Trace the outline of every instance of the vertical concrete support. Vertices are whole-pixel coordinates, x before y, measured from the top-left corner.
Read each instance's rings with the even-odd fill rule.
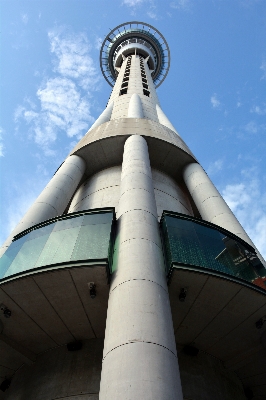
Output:
[[[172,124],[162,110],[158,104],[156,104],[156,109],[158,117],[159,122],[163,125],[172,130],[179,136],[180,136]]]
[[[30,208],[3,245],[0,251],[0,256],[3,254],[12,241],[13,237],[20,232],[38,223],[62,214],[66,208],[78,185],[84,173],[86,165],[84,160],[79,156],[73,155],[68,157],[55,174],[51,180]]]
[[[98,118],[93,124],[89,130],[88,132],[102,124],[107,122],[110,121],[113,108],[113,102],[110,102],[103,112],[102,113]]]
[[[144,118],[144,117],[141,100],[138,94],[135,93],[131,96],[128,109],[128,118]]]
[[[184,180],[190,193],[201,216],[205,220],[220,226],[236,235],[248,243],[256,249],[257,254],[264,266],[266,266],[265,261],[231,210],[209,178],[201,166],[197,163],[192,163],[185,167],[183,175],[184,175]]]
[[[155,200],[148,150],[145,139],[140,136],[134,135],[127,139],[124,150],[121,181],[121,193],[118,210],[118,230],[114,258],[114,272],[110,290],[101,380],[99,400],[137,400],[141,399],[150,400],[183,400],[170,307],[164,269],[160,237],[159,233]]]

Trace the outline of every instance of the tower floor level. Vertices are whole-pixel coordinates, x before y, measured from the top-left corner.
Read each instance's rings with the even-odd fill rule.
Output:
[[[104,40],[100,54],[101,69],[112,90],[106,108],[72,151],[1,248],[0,269],[0,400],[208,400],[266,400],[266,263],[201,166],[169,120],[159,102],[156,89],[166,77],[170,64],[170,52],[166,40],[157,29],[145,23],[129,22],[114,28]]]

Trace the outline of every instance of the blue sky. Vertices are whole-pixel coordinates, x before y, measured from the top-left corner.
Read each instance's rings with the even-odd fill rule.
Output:
[[[99,50],[101,42],[110,29],[121,23],[134,20],[142,21],[153,25],[162,32],[168,42],[171,53],[171,66],[168,76],[158,91],[162,107],[177,130],[194,153],[260,250],[266,256],[266,51],[266,1],[262,0],[100,0],[0,0],[1,8],[1,107],[0,140],[1,193],[0,202],[1,243],[5,239],[49,180],[74,145],[85,133],[104,108],[110,93],[110,87],[101,75],[99,65]]]

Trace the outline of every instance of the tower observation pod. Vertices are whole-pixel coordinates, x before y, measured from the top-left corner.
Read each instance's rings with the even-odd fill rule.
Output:
[[[156,89],[166,78],[170,65],[170,51],[166,40],[158,30],[146,23],[130,22],[117,26],[104,39],[100,53],[101,70],[112,91],[106,107],[68,156],[3,245],[0,256],[0,400],[203,400],[266,400],[266,263],[204,170],[167,117],[167,111],[160,105]]]

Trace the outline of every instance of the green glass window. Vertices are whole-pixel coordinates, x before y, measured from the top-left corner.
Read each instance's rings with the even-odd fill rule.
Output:
[[[114,217],[114,209],[96,209],[98,210],[71,214],[66,215],[43,223],[35,226],[30,229],[23,232],[15,238],[5,253],[0,259],[0,280],[15,274],[19,274],[32,269],[76,261],[93,260],[104,260],[109,261],[112,244],[112,233]]]
[[[193,266],[210,269],[237,277],[256,284],[256,280],[262,277],[266,277],[266,270],[261,263],[252,247],[234,235],[213,224],[207,223],[185,215],[176,213],[164,212],[161,221],[161,228],[164,245],[167,274],[171,275],[172,269],[174,264]]]

